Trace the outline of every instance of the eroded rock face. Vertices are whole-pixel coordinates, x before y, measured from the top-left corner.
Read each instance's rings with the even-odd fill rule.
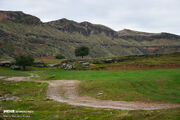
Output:
[[[39,18],[36,17],[31,15],[26,14],[20,11],[15,11],[17,12],[11,11],[0,11],[0,21],[9,21],[18,23],[31,24],[37,24],[35,25],[40,24],[42,23]]]

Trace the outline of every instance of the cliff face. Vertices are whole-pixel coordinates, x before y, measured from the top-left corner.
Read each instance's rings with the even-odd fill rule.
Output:
[[[88,46],[90,49],[90,53],[89,57],[99,57],[118,56],[131,55],[148,54],[161,53],[180,52],[180,36],[168,33],[148,33],[129,30],[126,29],[118,32],[111,29],[105,26],[93,24],[88,22],[84,22],[80,23],[66,19],[62,19],[45,23],[42,23],[39,18],[31,15],[26,14],[22,12],[0,11],[0,55],[14,56],[21,53],[26,53],[31,54],[37,57],[46,56],[52,56],[60,52],[69,58],[74,58],[74,50],[77,46],[84,45]]]
[[[0,21],[9,21],[17,23],[29,24],[29,25],[33,24],[38,25],[36,24],[41,24],[41,23],[40,19],[36,17],[31,15],[25,14],[23,12],[19,11],[15,12],[9,11],[0,11]]]
[[[111,37],[117,36],[117,32],[116,32],[113,30],[107,27],[102,25],[98,25],[92,24],[88,22],[77,23],[77,22],[65,19],[60,19],[60,20],[49,22],[47,24],[59,30],[68,32],[72,33],[73,32],[77,32],[84,35],[85,36],[89,36],[91,34],[103,34],[108,36]]]

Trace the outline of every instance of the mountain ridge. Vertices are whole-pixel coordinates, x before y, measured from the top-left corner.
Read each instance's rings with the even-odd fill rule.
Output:
[[[54,20],[46,22],[42,22],[41,19],[35,16],[28,14],[27,14],[22,11],[6,11],[0,10],[0,21],[2,21],[3,13],[5,13],[5,15],[11,16],[18,16],[23,17],[23,15],[26,16],[33,18],[38,20],[39,22],[36,23],[43,24],[49,24],[55,22],[61,21],[61,23],[63,23],[62,21],[67,21],[71,23],[73,22],[74,23],[82,25],[86,26],[84,25],[87,24],[85,25],[90,24],[96,26],[101,26],[105,28],[113,31],[119,33],[121,33],[121,31],[126,31],[139,33],[154,34],[160,34],[162,33],[171,34],[173,33],[164,32],[156,33],[143,32],[129,29],[125,29],[117,31],[112,29],[112,28],[106,26],[101,24],[94,24],[90,22],[86,21],[81,22],[77,22],[73,20],[70,20],[66,18],[62,18],[57,20]],[[174,35],[180,36],[180,35],[176,34],[173,34]],[[17,22],[21,22],[23,21],[19,21]],[[8,16],[4,17],[6,18]],[[8,19],[4,19],[6,20]]]
[[[175,34],[167,33],[152,33],[142,32],[125,29],[120,31],[116,31],[108,27],[98,24],[94,24],[87,22],[81,22],[79,23],[72,20],[65,19],[65,18],[53,21],[47,22],[43,22],[38,18],[34,16],[21,12],[7,11],[0,11],[0,53],[9,56],[13,56],[22,52],[28,53],[38,57],[45,56],[53,56],[59,52],[63,54],[68,58],[75,58],[74,53],[74,49],[79,46],[85,45],[91,48],[91,52],[89,57],[100,57],[117,56],[147,54],[154,54],[176,52],[180,51],[180,36]]]

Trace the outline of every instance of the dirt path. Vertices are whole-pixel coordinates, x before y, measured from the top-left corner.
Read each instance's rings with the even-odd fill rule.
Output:
[[[180,107],[180,104],[163,103],[153,103],[135,102],[118,101],[104,100],[100,100],[93,98],[89,97],[85,97],[79,96],[77,91],[77,87],[80,82],[81,81],[71,80],[65,80],[47,81],[38,81],[30,79],[30,77],[12,77],[5,80],[14,81],[29,81],[44,82],[49,83],[49,86],[47,91],[47,95],[50,99],[61,102],[66,103],[73,105],[90,107],[101,108],[119,109],[124,110],[149,110],[164,109]]]
[[[6,78],[4,76],[0,76],[0,79]]]

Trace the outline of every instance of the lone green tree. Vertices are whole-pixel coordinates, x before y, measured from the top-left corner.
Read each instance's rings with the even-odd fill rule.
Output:
[[[82,46],[75,49],[75,55],[76,57],[81,56],[83,59],[83,57],[88,55],[89,53],[89,48],[85,46]]]
[[[30,55],[19,55],[15,57],[16,66],[17,65],[22,66],[24,71],[26,70],[26,66],[32,66],[34,61],[34,58]]]

